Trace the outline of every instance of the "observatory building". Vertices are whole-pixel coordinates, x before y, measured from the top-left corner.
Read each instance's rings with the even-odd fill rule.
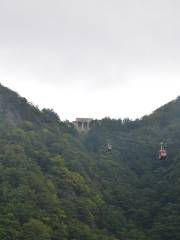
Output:
[[[82,132],[86,132],[89,131],[90,127],[90,122],[94,119],[90,118],[76,118],[76,122],[75,120],[73,123],[78,131]]]

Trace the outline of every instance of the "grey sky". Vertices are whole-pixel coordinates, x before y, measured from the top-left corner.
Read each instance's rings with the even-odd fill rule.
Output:
[[[118,118],[130,117],[135,118],[150,112],[160,105],[177,97],[180,90],[180,1],[172,0],[53,0],[0,0],[0,82],[7,86],[12,88],[39,106],[54,108],[62,119],[72,119],[76,117],[88,117],[101,118],[107,116]]]

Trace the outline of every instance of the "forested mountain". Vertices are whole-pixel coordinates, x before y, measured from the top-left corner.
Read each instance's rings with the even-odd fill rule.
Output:
[[[128,119],[120,120],[106,119],[92,121],[90,131],[86,134],[79,134],[70,122],[62,122],[53,110],[45,109],[41,111],[16,93],[0,85],[0,239],[5,240],[112,240],[180,240],[180,234],[180,141],[180,97],[158,109],[150,115],[134,121]],[[158,161],[159,143],[163,140],[168,149],[168,157],[166,161]],[[112,143],[113,151],[108,152],[106,148],[107,143]]]

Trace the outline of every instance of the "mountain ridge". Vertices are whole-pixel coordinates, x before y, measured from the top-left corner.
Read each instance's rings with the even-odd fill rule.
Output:
[[[156,110],[150,115],[134,121],[128,119],[118,120],[107,118],[92,121],[89,133],[83,135],[79,134],[71,122],[62,122],[54,111],[46,108],[41,111],[16,93],[0,85],[0,209],[2,214],[0,218],[0,238],[4,240],[8,239],[15,240],[70,240],[74,239],[81,240],[155,240],[180,240],[180,229],[178,224],[180,213],[179,203],[180,197],[179,183],[180,159],[180,97]],[[168,152],[168,160],[163,162],[158,161],[159,142],[163,140],[166,144]],[[106,148],[107,143],[111,143],[114,148],[109,153]]]
[[[56,116],[58,120],[60,120],[59,116],[51,109],[48,109],[44,108],[41,110],[39,110],[38,106],[35,106],[25,98],[20,96],[18,93],[0,84],[0,113],[1,113],[5,114],[9,109],[7,108],[11,107],[14,112],[15,118],[14,116],[15,121],[14,122],[19,122],[21,118],[25,120],[29,120],[27,119],[31,120],[38,121],[32,118],[33,117],[28,115],[28,111],[35,112],[35,114],[39,114],[38,118],[39,116],[40,118],[40,113],[41,113],[45,110],[51,110]],[[161,118],[163,118],[163,116],[164,108],[166,113],[167,108],[172,110],[172,117],[176,110],[179,109],[180,102],[180,97],[178,96],[177,98],[163,105],[152,112],[151,114],[142,116],[141,118],[138,118],[134,120],[128,119],[130,118],[120,119],[115,119],[107,117],[104,118],[99,120],[93,119],[96,121],[100,121],[104,119],[110,119],[115,122],[116,121],[121,121],[125,123],[128,122],[132,122],[136,123],[137,122],[142,121],[146,124],[148,124],[148,119],[156,118],[156,115],[162,115]],[[15,112],[16,104],[22,107],[23,111]],[[162,119],[156,119],[156,120],[161,122]],[[180,118],[180,114],[176,117]],[[10,120],[12,124],[14,123]]]

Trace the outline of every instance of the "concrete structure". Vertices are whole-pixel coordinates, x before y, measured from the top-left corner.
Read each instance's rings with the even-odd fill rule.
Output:
[[[76,118],[76,122],[75,120],[73,123],[78,131],[82,132],[86,132],[89,131],[90,127],[90,122],[94,119],[90,118]]]

